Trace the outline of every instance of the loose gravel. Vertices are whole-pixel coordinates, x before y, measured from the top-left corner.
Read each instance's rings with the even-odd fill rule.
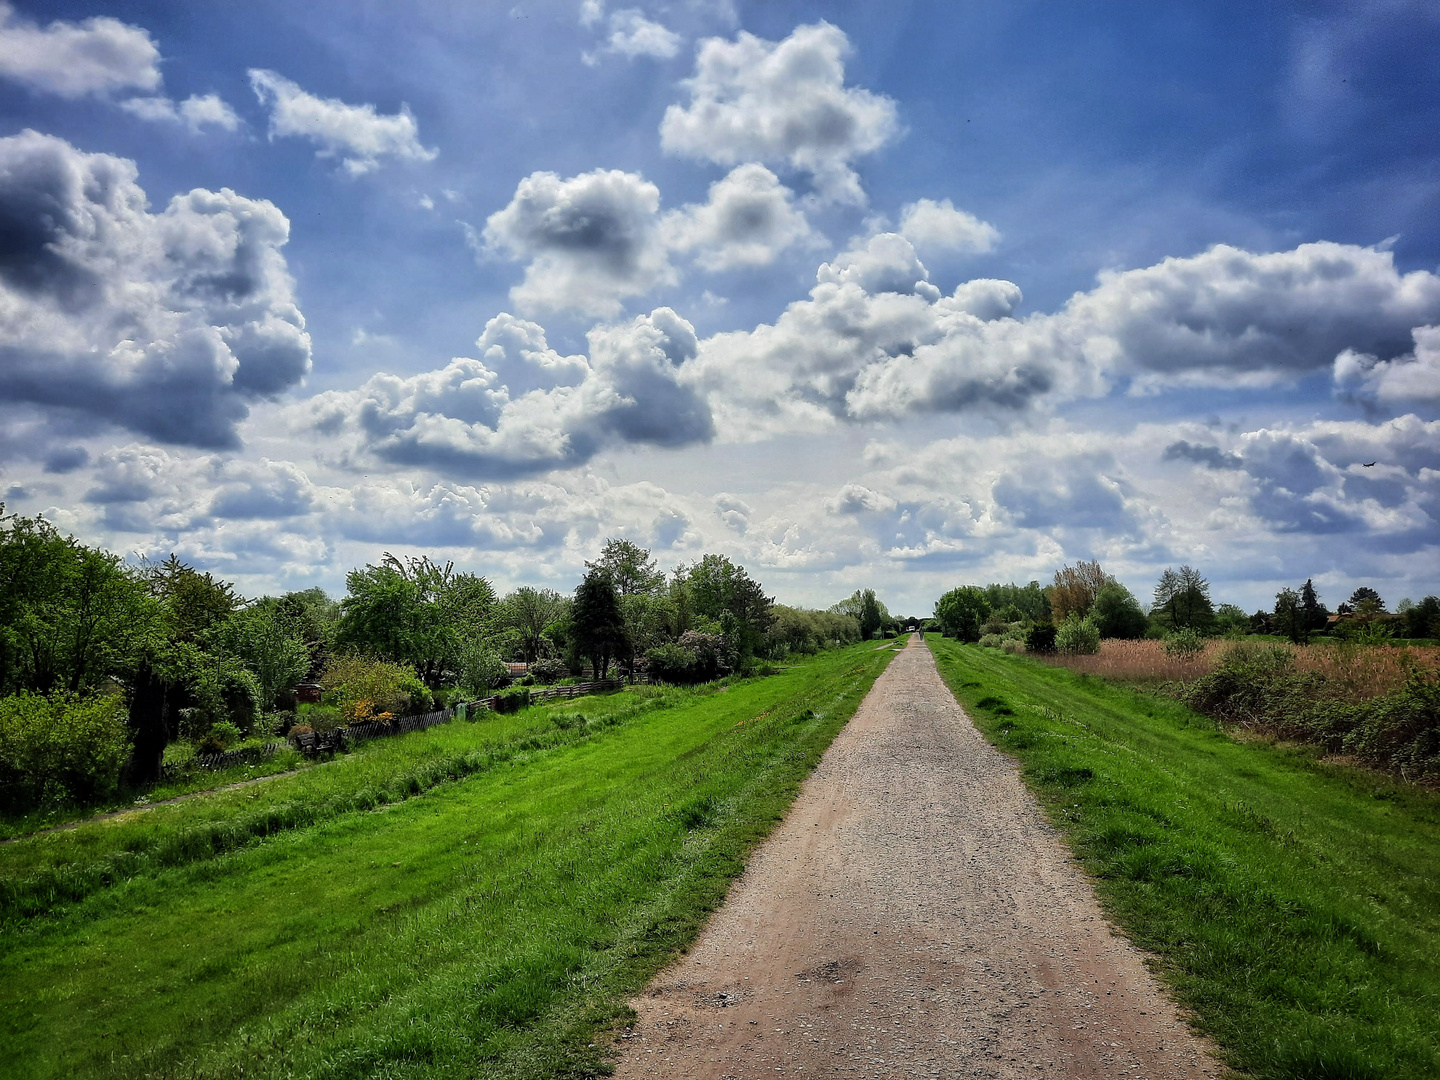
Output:
[[[740,1078],[810,1075],[861,1077],[1060,1077],[1195,1078],[1220,1076],[1223,1070],[1160,990],[1137,949],[1111,931],[1088,882],[1018,777],[1017,765],[983,740],[945,686],[928,649],[916,638],[897,655],[804,787],[787,818],[763,844],[689,954],[658,977],[635,1004],[639,1019],[621,1039],[617,1077]]]

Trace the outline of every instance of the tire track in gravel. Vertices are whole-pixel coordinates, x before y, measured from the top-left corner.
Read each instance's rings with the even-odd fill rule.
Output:
[[[897,655],[806,783],[787,817],[760,848],[688,955],[658,976],[634,1004],[639,1019],[621,1041],[617,1077],[742,1078],[791,1074],[863,1077],[1068,1077],[1201,1078],[1223,1073],[1206,1044],[1189,1031],[1130,943],[1112,933],[1088,881],[1019,779],[1017,766],[981,738],[942,681],[928,649],[916,638]]]

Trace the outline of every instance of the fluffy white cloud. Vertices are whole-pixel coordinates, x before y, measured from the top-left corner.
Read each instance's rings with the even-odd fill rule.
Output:
[[[273,203],[199,189],[174,197],[162,213],[150,214],[133,162],[107,155],[82,153],[62,140],[29,131],[0,140],[0,367],[0,398],[13,406],[21,403],[95,417],[167,442],[213,447],[236,444],[235,426],[256,398],[272,397],[300,382],[309,369],[311,346],[281,251],[290,225]]]
[[[331,98],[322,98],[308,93],[294,82],[268,70],[250,69],[249,76],[252,87],[261,103],[270,109],[270,135],[305,138],[319,145],[319,156],[340,158],[345,171],[353,177],[374,170],[383,158],[419,161],[433,161],[439,151],[421,145],[415,118],[404,104],[397,115],[379,114],[373,104],[353,105]]]
[[[444,368],[409,378],[378,374],[357,391],[323,393],[307,407],[314,427],[325,434],[351,434],[354,453],[398,465],[430,468],[477,477],[513,477],[581,465],[605,447],[638,444],[673,447],[710,439],[714,430],[705,401],[678,380],[682,365],[693,359],[698,344],[692,326],[666,307],[623,324],[597,326],[589,332],[590,358],[558,358],[551,354],[538,327],[506,315],[491,321],[480,341],[487,351],[514,352],[554,374],[566,369],[581,376],[575,384],[535,390],[513,397],[493,371],[475,359],[457,358]]]
[[[700,43],[694,74],[683,83],[691,100],[668,107],[661,125],[662,145],[667,152],[729,165],[755,160],[776,163],[810,174],[820,195],[833,200],[863,204],[865,197],[851,162],[884,146],[900,129],[894,101],[861,88],[845,86],[844,62],[851,45],[842,30],[825,22],[797,27],[788,38],[776,43],[742,32],[732,41],[713,37]]]
[[[501,313],[490,320],[476,343],[484,363],[497,368],[511,366],[518,362],[530,365],[533,371],[547,381],[568,385],[580,382],[591,372],[588,360],[582,355],[563,356],[549,346],[543,327],[536,323],[518,318],[507,313]]]
[[[1103,394],[1122,384],[1136,394],[1194,385],[1267,385],[1333,369],[1341,389],[1376,400],[1433,399],[1434,340],[1427,328],[1440,317],[1440,277],[1425,271],[1399,274],[1389,251],[1330,243],[1304,244],[1289,252],[1254,254],[1222,245],[1191,258],[1171,258],[1147,268],[1102,274],[1095,289],[1074,295],[1059,312],[1014,318],[1021,290],[1009,282],[982,279],[962,284],[948,297],[938,293],[908,238],[888,232],[820,267],[810,299],[792,303],[774,324],[718,335],[703,342],[692,376],[710,394],[722,433],[732,437],[827,425],[833,418],[882,419],[936,411],[982,410],[990,415],[1016,415],[1066,398]]]
[[[637,175],[616,170],[597,170],[564,180],[553,172],[537,172],[521,181],[509,205],[489,216],[483,235],[486,248],[527,262],[525,280],[510,291],[512,300],[524,311],[574,310],[605,318],[619,314],[622,298],[645,293],[659,285],[676,280],[660,225],[658,187]]]
[[[682,40],[680,36],[661,24],[647,18],[637,9],[625,9],[612,13],[608,21],[609,35],[605,44],[606,51],[620,54],[628,57],[649,56],[664,59],[672,58],[678,53]]]
[[[137,97],[120,102],[120,107],[142,119],[150,121],[180,123],[196,134],[206,127],[217,127],[227,131],[237,130],[242,121],[227,103],[214,94],[201,96],[194,95],[178,103],[166,97]]]
[[[707,270],[718,270],[767,265],[789,246],[815,238],[804,213],[793,205],[792,192],[781,184],[773,172],[756,162],[739,166],[709,188],[708,202],[686,207],[667,216],[665,223],[668,245],[679,251],[696,251],[696,261]]]
[[[0,75],[38,90],[73,99],[90,95],[103,96],[125,91],[154,91],[161,85],[158,48],[145,30],[108,17],[93,17],[80,22],[55,21],[43,28],[34,22],[16,17],[12,5],[0,3]]]
[[[1338,394],[1372,408],[1393,408],[1406,404],[1424,403],[1432,405],[1440,403],[1440,326],[1424,326],[1413,329],[1414,349],[1408,353],[1385,361],[1372,354],[1347,349],[1336,358],[1333,369],[1333,380]]]
[[[998,229],[965,211],[957,209],[948,197],[939,201],[923,198],[903,208],[898,232],[904,236],[921,252],[983,253],[991,251],[1000,238]]]

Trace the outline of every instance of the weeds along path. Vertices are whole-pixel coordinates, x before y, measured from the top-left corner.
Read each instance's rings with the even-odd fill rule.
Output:
[[[891,663],[803,789],[787,818],[760,849],[690,953],[656,979],[635,1005],[639,1016],[622,1047],[617,1077],[743,1078],[782,1073],[901,1077],[1207,1077],[1221,1070],[1160,991],[1134,946],[1112,934],[1083,875],[1019,779],[1015,765],[981,738],[942,681],[930,652],[917,638]]]

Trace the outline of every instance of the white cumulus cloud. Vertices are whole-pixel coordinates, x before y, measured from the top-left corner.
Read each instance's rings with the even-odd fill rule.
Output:
[[[319,145],[319,156],[340,158],[346,173],[355,176],[374,170],[384,158],[418,161],[432,161],[439,152],[420,143],[417,123],[407,106],[402,105],[399,114],[380,114],[373,104],[352,105],[333,98],[322,98],[307,92],[294,82],[268,70],[251,69],[248,76],[259,101],[270,109],[270,135],[306,138]]]
[[[1416,327],[1412,332],[1414,347],[1409,353],[1383,360],[1373,354],[1347,349],[1336,358],[1333,369],[1333,380],[1338,394],[1372,408],[1424,403],[1433,405],[1440,402],[1440,326]]]
[[[678,34],[659,23],[649,19],[638,9],[625,9],[611,13],[608,21],[609,35],[606,41],[606,50],[629,57],[646,56],[664,59],[672,58],[678,53],[682,39]]]
[[[198,133],[205,127],[216,127],[228,131],[238,130],[241,120],[227,103],[214,94],[202,95],[194,95],[178,103],[166,97],[134,97],[119,103],[121,108],[144,120],[159,122],[183,123],[191,132]]]
[[[0,4],[0,75],[40,91],[74,99],[91,95],[104,96],[124,91],[155,91],[161,84],[159,49],[145,30],[110,17],[93,17],[80,22],[55,21],[43,28],[36,23],[17,17],[11,4]]]
[[[667,307],[622,324],[596,326],[589,333],[590,358],[555,358],[538,326],[503,314],[488,325],[479,342],[493,360],[514,352],[538,366],[572,371],[577,382],[512,396],[497,374],[478,360],[458,357],[442,369],[407,378],[378,374],[356,391],[325,393],[305,407],[313,427],[328,436],[349,435],[353,453],[395,465],[420,467],[485,478],[521,476],[584,464],[604,447],[634,444],[677,446],[709,440],[714,430],[706,403],[679,379],[683,366],[694,358],[698,344],[692,325]]]
[[[235,445],[237,425],[255,399],[272,397],[299,383],[310,368],[311,345],[281,250],[288,238],[289,222],[272,203],[199,188],[173,198],[163,212],[150,214],[133,162],[103,154],[85,154],[57,138],[28,131],[0,140],[0,337],[0,401],[86,415],[168,442],[205,446]]]
[[[696,251],[696,262],[710,271],[770,264],[786,247],[815,238],[804,213],[793,204],[793,195],[766,166],[756,163],[747,163],[710,186],[708,202],[687,207],[668,216],[666,223],[669,245],[679,251]]]
[[[524,312],[570,309],[601,317],[612,317],[620,312],[620,301],[676,279],[660,229],[658,188],[638,175],[615,170],[597,170],[564,180],[552,172],[536,172],[520,182],[510,204],[490,216],[483,232],[485,248],[527,262],[524,281],[511,290],[511,298]]]
[[[844,60],[851,50],[847,36],[835,26],[822,22],[796,28],[788,38],[774,43],[741,31],[733,41],[713,37],[700,43],[694,74],[682,84],[689,93],[689,103],[667,107],[661,126],[662,145],[667,152],[728,165],[755,160],[778,164],[810,174],[819,194],[831,200],[861,204],[866,200],[851,162],[886,145],[899,131],[898,111],[890,98],[845,84]]]
[[[921,252],[985,253],[992,250],[999,239],[999,232],[995,227],[967,212],[956,208],[948,197],[939,201],[923,198],[903,208],[898,232],[906,237]]]

